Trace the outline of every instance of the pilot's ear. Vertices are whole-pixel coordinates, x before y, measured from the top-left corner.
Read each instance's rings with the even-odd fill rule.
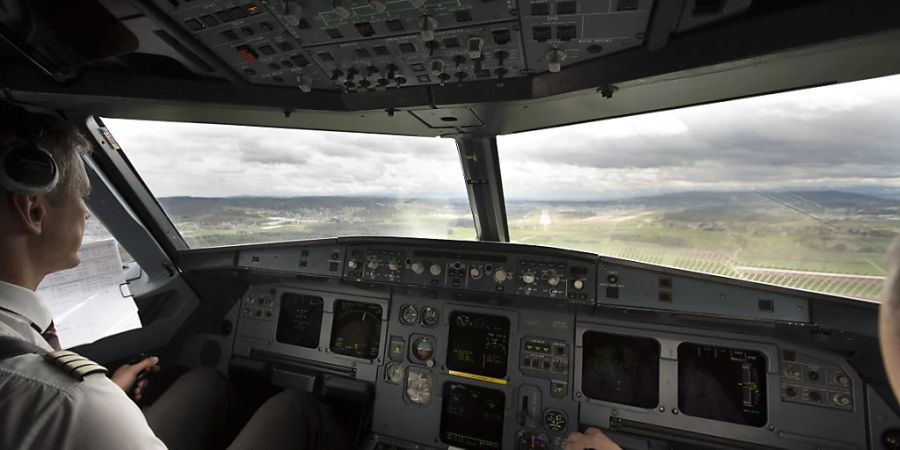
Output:
[[[18,218],[24,230],[30,234],[39,235],[42,231],[43,223],[46,218],[46,199],[44,195],[34,196],[30,196],[15,194],[10,194],[14,217]]]

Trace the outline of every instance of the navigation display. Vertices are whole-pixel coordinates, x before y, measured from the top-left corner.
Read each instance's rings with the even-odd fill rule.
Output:
[[[474,450],[495,449],[502,448],[503,427],[505,404],[505,394],[501,391],[452,382],[446,382],[443,387],[443,398],[440,431],[441,441],[455,447]]]
[[[510,321],[506,317],[456,311],[450,315],[450,324],[448,348],[447,365],[450,370],[492,378],[500,379],[505,377],[507,373]]]
[[[319,344],[324,302],[322,298],[313,296],[291,293],[284,293],[281,298],[280,311],[276,333],[276,341],[283,343],[309,348],[317,348]]]
[[[766,361],[762,352],[717,347],[690,343],[683,343],[678,346],[679,407],[684,414],[715,420],[759,427],[765,426],[767,420],[766,397]]]
[[[376,304],[343,300],[336,300],[334,306],[334,318],[331,339],[331,349],[333,353],[361,358],[370,359],[377,358],[380,348],[382,319],[382,307]]]
[[[645,408],[655,408],[659,402],[659,372],[660,344],[656,339],[618,335],[591,331],[586,331],[583,337],[582,390],[587,397],[598,400]]]

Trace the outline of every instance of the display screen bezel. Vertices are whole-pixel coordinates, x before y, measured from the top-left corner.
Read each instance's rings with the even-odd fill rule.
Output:
[[[502,390],[451,381],[446,381],[442,388],[442,397],[440,431],[440,438],[442,442],[455,447],[473,450],[488,450],[501,449],[503,445],[503,440],[506,404],[506,393]],[[448,413],[448,407],[453,406],[449,403],[452,398],[454,387],[470,392],[477,392],[481,395],[495,396],[494,400],[499,402],[500,419],[488,433],[471,434],[481,425],[488,424],[487,420],[477,420],[458,421],[453,417],[470,417],[475,415],[470,410],[468,415],[453,415]],[[450,434],[470,439],[470,441],[461,442],[450,438]]]
[[[678,405],[682,413],[688,416],[711,420],[715,421],[762,428],[768,423],[768,385],[767,381],[768,359],[766,352],[758,349],[739,348],[694,342],[680,342],[677,348],[678,362]],[[698,374],[687,375],[684,371],[687,352],[692,348],[707,348],[718,351],[729,352],[742,352],[755,358],[754,363],[758,378],[760,408],[760,414],[751,414],[744,410],[740,410],[741,420],[730,418],[720,413],[699,410],[684,402],[687,397],[685,380],[690,379],[695,382],[699,378]],[[726,399],[713,403],[720,406],[726,403]],[[721,377],[711,377],[719,382]],[[732,396],[736,395],[731,391]]]
[[[306,348],[316,349],[321,341],[322,327],[325,314],[325,298],[320,296],[303,293],[286,291],[281,293],[280,298],[279,313],[276,325],[275,340],[280,343]],[[298,341],[283,333],[290,325],[284,322],[288,317],[285,312],[287,300],[291,298],[308,299],[317,300],[319,304],[317,306],[317,319],[312,321],[310,325],[310,329],[305,332],[303,338],[309,338],[309,341]],[[313,328],[314,330],[314,341],[312,340],[313,336]]]
[[[489,314],[466,311],[451,311],[449,318],[449,325],[446,362],[449,371],[464,374],[469,374],[490,379],[502,380],[507,376],[509,365],[509,354],[511,325],[512,321],[505,315]],[[503,359],[502,366],[494,369],[483,367],[478,367],[458,357],[457,350],[463,346],[463,340],[478,340],[466,335],[465,327],[458,325],[461,314],[493,322],[494,326],[499,326],[505,334],[505,352]],[[484,346],[476,351],[484,352]]]
[[[658,407],[660,400],[660,369],[661,347],[660,341],[652,337],[636,335],[628,335],[597,330],[586,330],[582,335],[581,378],[581,391],[588,399],[647,409],[652,409]],[[631,345],[630,348],[637,349],[634,354],[626,356],[630,358],[645,356],[650,360],[645,362],[650,366],[644,369],[636,368],[637,372],[645,376],[649,374],[650,380],[632,388],[631,394],[625,393],[621,396],[612,395],[594,390],[588,383],[591,375],[587,372],[592,369],[589,360],[593,345],[592,339],[599,339],[603,342],[618,342],[618,346],[611,343],[619,353],[615,355],[621,359],[626,358],[622,354],[629,347],[621,343],[628,341],[635,342],[640,341],[638,345]],[[633,400],[629,401],[625,397],[635,398],[645,394],[650,391],[649,399]],[[634,372],[631,378],[638,378]]]
[[[385,330],[384,317],[385,306],[379,303],[348,299],[339,298],[334,300],[333,307],[333,315],[331,323],[331,334],[329,342],[330,346],[330,351],[335,354],[371,361],[377,359],[382,350]],[[367,307],[377,307],[379,311],[377,315],[370,311],[369,313],[376,316],[378,321],[378,328],[374,334],[377,335],[378,343],[377,347],[374,352],[352,351],[338,347],[335,342],[338,337],[339,327],[336,326],[342,315],[338,311],[341,304],[349,303],[365,305]]]

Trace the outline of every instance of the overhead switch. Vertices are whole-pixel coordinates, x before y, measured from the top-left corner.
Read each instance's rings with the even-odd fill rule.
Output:
[[[444,68],[445,64],[443,60],[439,59],[435,59],[431,61],[430,67],[432,75],[437,77],[444,72]]]
[[[482,56],[484,41],[481,37],[474,36],[467,39],[467,51],[470,58],[474,60],[480,59]]]
[[[373,10],[377,13],[383,13],[386,9],[386,4],[384,0],[369,0],[368,3]]]
[[[429,42],[434,40],[434,33],[437,28],[439,23],[437,18],[431,15],[426,14],[419,17],[418,22],[421,33],[422,41]]]
[[[552,73],[558,73],[561,69],[561,65],[562,61],[566,59],[567,53],[564,49],[555,48],[547,51],[545,57],[548,62],[548,71]]]
[[[305,93],[311,92],[313,83],[313,79],[309,75],[303,74],[299,74],[297,77],[298,86],[301,91]]]
[[[285,14],[284,18],[287,23],[292,26],[298,26],[302,19],[303,14],[303,10],[302,6],[298,1],[294,0],[286,0],[284,3],[284,8]]]
[[[342,18],[348,18],[352,13],[352,6],[350,0],[332,0],[332,4],[335,11],[338,16]]]

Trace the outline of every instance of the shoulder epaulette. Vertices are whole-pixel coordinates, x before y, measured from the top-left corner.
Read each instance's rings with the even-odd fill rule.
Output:
[[[107,369],[91,360],[71,351],[62,350],[44,354],[44,359],[58,367],[74,377],[80,379],[92,374],[99,373],[107,374]]]

